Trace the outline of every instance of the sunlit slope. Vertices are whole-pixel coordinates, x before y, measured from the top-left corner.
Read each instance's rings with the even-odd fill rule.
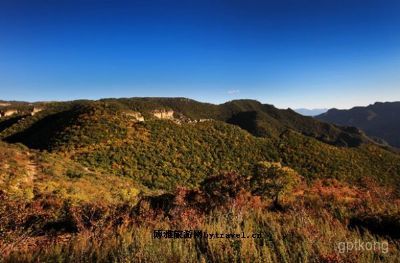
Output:
[[[398,181],[400,166],[400,159],[398,155],[371,143],[364,143],[350,147],[340,147],[322,142],[295,129],[287,126],[280,118],[290,121],[289,117],[280,116],[270,117],[272,122],[264,122],[265,127],[272,130],[270,135],[254,136],[239,125],[228,124],[221,120],[208,120],[203,122],[177,123],[172,120],[160,120],[151,117],[150,113],[154,105],[146,110],[141,109],[147,120],[139,123],[126,114],[126,110],[132,110],[133,107],[117,101],[102,102],[84,102],[56,108],[39,116],[28,117],[3,131],[9,133],[4,139],[10,142],[20,142],[32,148],[46,150],[90,168],[103,170],[110,174],[131,178],[137,182],[154,189],[171,189],[178,185],[195,186],[206,177],[222,171],[237,171],[245,176],[251,174],[255,164],[260,160],[279,161],[293,168],[308,179],[333,177],[353,182],[360,182],[367,177],[372,177],[383,183],[393,183]],[[253,107],[250,100],[250,104],[240,105],[241,110]]]

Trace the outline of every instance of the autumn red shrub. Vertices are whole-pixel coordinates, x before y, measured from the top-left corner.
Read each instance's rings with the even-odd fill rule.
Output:
[[[200,224],[204,221],[204,212],[205,200],[200,191],[196,190],[189,189],[184,187],[177,187],[175,192],[175,196],[173,202],[173,208],[169,211],[169,215],[171,219],[172,224],[177,226],[190,228],[194,228]]]
[[[218,175],[210,177],[206,179],[201,183],[200,188],[205,198],[208,205],[206,208],[207,212],[215,208],[223,206],[230,202],[239,196],[241,192],[246,191],[249,187],[249,182],[248,178],[232,172],[228,172],[226,173],[222,173]]]

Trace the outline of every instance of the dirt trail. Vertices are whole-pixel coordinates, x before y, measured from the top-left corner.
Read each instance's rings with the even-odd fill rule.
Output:
[[[33,159],[31,154],[29,152],[28,154],[29,160],[27,164],[26,165],[27,176],[26,181],[29,183],[33,183],[34,180],[37,174],[37,165]]]

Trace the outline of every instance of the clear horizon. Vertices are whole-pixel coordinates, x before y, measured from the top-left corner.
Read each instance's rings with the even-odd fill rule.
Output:
[[[113,97],[184,97],[217,104],[236,99],[249,98],[281,108],[332,108],[347,109],[356,106],[366,106],[375,102],[400,101],[400,5],[400,1],[356,0],[296,1],[292,0],[276,1],[249,0],[185,1],[169,0],[128,1],[84,0],[36,1],[17,0],[0,2],[0,100],[41,101],[108,98]]]
[[[230,100],[219,102],[214,102],[199,100],[193,98],[177,96],[175,97],[161,97],[157,96],[149,97],[144,96],[142,97],[134,96],[132,97],[112,97],[90,98],[79,98],[68,100],[33,100],[35,101],[29,100],[22,100],[6,99],[0,98],[0,101],[12,102],[13,101],[31,103],[37,103],[44,102],[42,103],[51,102],[62,102],[78,100],[90,100],[113,99],[118,99],[141,98],[185,98],[194,100],[202,103],[221,104],[234,100],[256,100],[263,104],[269,104],[274,106],[280,109],[286,109],[290,108],[293,110],[327,110],[335,108],[340,110],[344,110],[349,109],[356,107],[364,107],[378,103],[388,103],[399,102],[397,101],[377,101],[363,105],[354,105],[350,107],[346,108],[330,107],[312,108],[300,107],[280,107],[274,104],[267,101],[263,101],[252,98],[238,98]]]

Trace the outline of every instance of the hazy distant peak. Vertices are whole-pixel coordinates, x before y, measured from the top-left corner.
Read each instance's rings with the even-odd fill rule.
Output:
[[[328,109],[324,108],[309,109],[305,108],[301,108],[297,109],[294,109],[294,111],[302,115],[307,116],[314,116],[319,115],[328,111]]]

